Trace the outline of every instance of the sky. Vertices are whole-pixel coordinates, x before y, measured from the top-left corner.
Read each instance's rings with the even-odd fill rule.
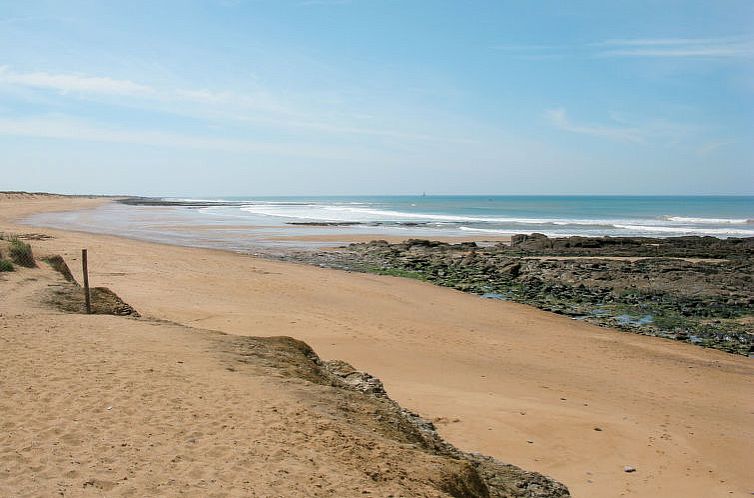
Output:
[[[31,1],[0,0],[0,190],[173,196],[407,194],[754,194],[754,3],[750,1],[507,1],[383,0]]]

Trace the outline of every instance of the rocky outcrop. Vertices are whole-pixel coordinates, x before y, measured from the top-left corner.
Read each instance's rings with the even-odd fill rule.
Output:
[[[669,338],[740,354],[751,354],[754,340],[754,239],[718,239],[710,237],[685,237],[661,239],[639,238],[598,238],[576,237],[552,239],[540,234],[514,236],[511,245],[502,244],[483,246],[472,243],[453,244],[424,240],[410,240],[396,245],[381,241],[352,245],[337,252],[309,254],[300,259],[330,267],[416,278],[490,298],[514,301],[533,305],[545,310],[628,331]]]
[[[505,251],[511,254],[525,255],[592,256],[655,257],[734,258],[754,258],[754,238],[735,238],[721,239],[708,236],[704,237],[694,236],[663,238],[637,237],[581,237],[549,238],[542,234],[534,233],[529,235],[519,234],[512,237],[510,246],[505,247]]]

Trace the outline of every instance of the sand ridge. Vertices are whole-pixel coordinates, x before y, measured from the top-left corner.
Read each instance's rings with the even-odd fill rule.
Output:
[[[528,469],[539,471],[565,482],[576,496],[749,496],[751,467],[747,460],[754,445],[752,360],[663,340],[602,329],[519,305],[486,301],[451,290],[397,278],[354,274],[268,261],[225,252],[173,247],[81,233],[44,230],[57,238],[37,243],[66,257],[76,274],[77,250],[89,247],[93,280],[113,289],[142,313],[200,327],[238,334],[290,335],[307,341],[324,358],[341,358],[383,379],[394,399],[428,417],[438,418],[442,435],[463,449],[487,453]],[[4,230],[28,230],[12,220],[41,209],[71,209],[105,200],[36,200],[33,205],[0,200],[0,224]],[[624,464],[638,468],[636,473],[623,473]]]

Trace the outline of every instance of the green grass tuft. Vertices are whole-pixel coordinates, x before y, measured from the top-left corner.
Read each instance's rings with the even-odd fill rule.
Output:
[[[17,238],[10,239],[9,254],[11,260],[18,265],[30,268],[36,267],[36,263],[34,259],[31,247],[29,244],[24,242]]]
[[[10,261],[6,259],[0,259],[0,272],[9,272],[14,271],[14,267],[11,261]]]

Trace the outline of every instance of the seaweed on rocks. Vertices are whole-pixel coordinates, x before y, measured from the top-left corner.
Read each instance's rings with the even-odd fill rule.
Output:
[[[513,236],[512,244],[480,245],[473,243],[450,244],[436,241],[411,239],[394,245],[383,241],[353,244],[338,251],[292,253],[285,258],[341,269],[414,278],[486,297],[525,303],[552,312],[625,331],[677,340],[738,354],[751,355],[754,351],[754,239],[719,239],[712,237],[678,237],[661,239],[636,237],[571,237],[559,239],[534,234]]]

